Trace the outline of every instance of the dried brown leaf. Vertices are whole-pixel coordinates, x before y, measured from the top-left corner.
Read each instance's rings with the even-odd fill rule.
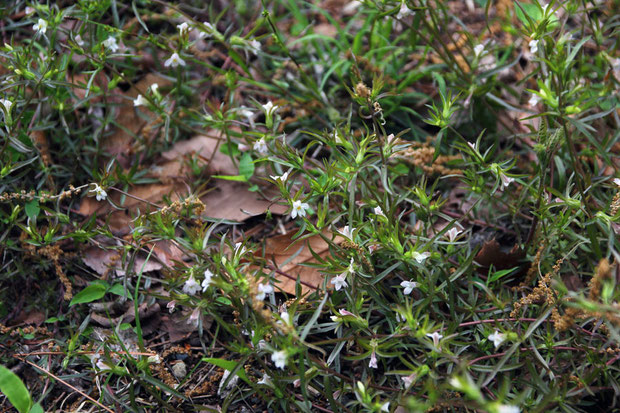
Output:
[[[516,243],[508,253],[502,251],[500,244],[496,239],[493,239],[484,243],[483,246],[476,256],[475,260],[481,267],[488,268],[492,266],[497,270],[501,270],[511,268],[517,266],[520,260],[524,258],[525,252]]]
[[[321,236],[317,235],[298,241],[293,241],[292,238],[296,231],[291,232],[266,239],[265,244],[265,257],[268,262],[276,266],[280,271],[280,273],[276,272],[277,285],[279,289],[290,294],[295,294],[296,279],[299,278],[302,283],[302,294],[316,290],[322,284],[324,277],[318,268],[307,265],[317,263],[310,250],[324,258],[329,252],[329,245]],[[343,237],[337,236],[334,241],[337,244],[343,241]],[[325,233],[326,238],[331,234]],[[284,264],[289,258],[290,262]],[[298,253],[301,248],[303,249]]]

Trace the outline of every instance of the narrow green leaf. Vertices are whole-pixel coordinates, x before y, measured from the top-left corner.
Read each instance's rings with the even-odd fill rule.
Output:
[[[213,175],[212,178],[225,180],[230,181],[247,182],[247,178],[245,176],[237,175],[238,176],[230,175]]]
[[[22,381],[17,375],[7,368],[1,365],[0,366],[0,392],[4,394],[15,408],[21,413],[28,413],[32,405],[31,397],[26,387]]]

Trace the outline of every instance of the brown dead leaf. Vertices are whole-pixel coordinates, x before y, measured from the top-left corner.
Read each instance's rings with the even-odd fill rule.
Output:
[[[334,38],[337,36],[338,32],[337,28],[332,25],[333,24],[325,23],[321,23],[316,25],[315,25],[313,29],[315,33],[321,35],[329,37]]]
[[[265,244],[265,258],[269,263],[273,264],[278,268],[280,272],[276,272],[276,277],[279,282],[277,285],[281,290],[289,294],[295,294],[295,288],[296,280],[299,276],[301,283],[303,294],[316,290],[323,282],[324,276],[317,268],[306,265],[316,263],[311,251],[324,258],[329,252],[329,244],[318,235],[310,237],[301,241],[293,241],[292,238],[296,231],[292,231],[285,234],[266,239]],[[345,239],[337,235],[334,242],[339,243]],[[285,265],[282,265],[294,255],[297,255]],[[327,238],[331,234],[325,233]],[[301,247],[303,250],[297,254]],[[288,277],[282,273],[284,273],[291,277]]]
[[[236,175],[238,170],[233,163],[230,157],[219,151],[218,143],[222,136],[221,132],[216,131],[212,131],[208,136],[197,136],[188,140],[176,143],[172,149],[161,154],[162,158],[168,162],[163,165],[158,173],[159,176],[181,175],[183,170],[183,161],[193,154],[198,155],[205,161],[210,161],[207,166],[209,174],[230,175]]]
[[[232,220],[241,222],[253,216],[259,215],[264,213],[268,210],[275,214],[284,214],[289,207],[271,202],[263,197],[259,193],[249,191],[246,183],[227,181],[218,181],[214,189],[201,198],[206,207],[204,215],[212,218]],[[277,195],[274,188],[270,188],[263,192],[273,196]]]
[[[516,267],[519,263],[519,261],[525,257],[525,252],[516,243],[508,253],[502,251],[499,242],[495,239],[493,239],[484,243],[483,246],[476,256],[475,260],[482,268],[488,268],[492,266],[497,270],[501,270]]]
[[[115,122],[118,126],[113,134],[105,138],[103,146],[107,152],[117,159],[118,162],[124,167],[129,167],[131,160],[130,154],[133,153],[133,149],[136,142],[135,138],[148,122],[142,117],[138,113],[152,117],[156,116],[146,109],[141,107],[135,108],[132,101],[140,94],[145,95],[147,90],[152,84],[157,83],[160,87],[164,87],[170,84],[170,81],[160,76],[149,73],[129,90],[124,97],[117,96],[113,97],[116,104],[116,111]]]
[[[28,312],[24,311],[21,312],[18,317],[13,320],[13,324],[22,324],[39,326],[45,321],[46,317],[45,313],[41,311],[37,310],[33,310]]]
[[[208,174],[231,175],[238,175],[238,169],[228,156],[219,151],[218,143],[221,133],[213,130],[208,136],[198,136],[186,141],[179,142],[171,149],[161,154],[162,162],[152,168],[148,177],[160,179],[161,183],[138,185],[131,188],[128,193],[137,198],[126,197],[123,207],[127,208],[128,212],[115,210],[105,201],[98,201],[93,197],[84,198],[78,211],[82,215],[87,216],[97,213],[101,215],[111,213],[109,220],[111,230],[116,233],[123,234],[129,231],[132,213],[138,208],[144,210],[148,208],[142,200],[158,205],[166,195],[173,201],[187,194],[188,186],[186,182],[191,179],[191,173],[188,169],[186,160],[193,156],[199,156],[207,165]],[[289,207],[273,203],[257,192],[249,192],[247,183],[221,180],[213,180],[215,187],[200,199],[206,206],[203,216],[242,222],[253,216],[263,214],[268,210],[276,214],[284,214]],[[268,186],[261,192],[271,199],[278,196],[276,186]],[[108,191],[108,196],[116,205],[120,205],[121,194],[115,191]],[[256,184],[263,184],[259,180]]]
[[[172,314],[161,316],[161,324],[164,330],[168,332],[170,342],[173,343],[178,342],[188,337],[193,333],[197,331],[197,325],[189,319],[192,311],[187,311],[181,312],[177,311]],[[208,330],[211,326],[213,322],[213,319],[204,314],[200,314],[203,330]]]
[[[67,75],[67,79],[69,83],[73,85],[72,90],[76,97],[80,100],[85,99],[88,88],[88,85],[93,74],[76,73],[78,74]],[[95,76],[92,82],[91,89],[93,85],[101,89],[106,90],[108,89],[108,82],[107,78],[103,72],[98,72]]]
[[[125,273],[120,260],[118,257],[118,252],[111,249],[103,249],[96,246],[93,246],[86,249],[83,253],[82,259],[85,264],[99,274],[100,276],[109,272],[110,271],[115,271],[119,276],[123,276]],[[143,272],[150,272],[158,270],[162,268],[162,264],[151,258],[147,263],[144,257],[138,256],[134,262],[134,272],[138,272],[144,267]]]
[[[141,270],[146,273],[159,270],[163,267],[162,263],[168,267],[173,267],[175,263],[182,262],[185,256],[182,250],[171,241],[167,240],[161,240],[154,243],[145,245],[147,249],[153,248],[153,254],[147,263],[146,258],[148,254],[142,253],[134,260],[133,270],[135,274]],[[82,259],[85,264],[101,276],[114,270],[118,276],[123,276],[125,272],[117,251],[113,249],[104,249],[97,246],[91,246],[82,252]]]

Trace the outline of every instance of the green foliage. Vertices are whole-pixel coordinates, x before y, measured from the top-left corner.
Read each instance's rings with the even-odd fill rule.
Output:
[[[30,394],[20,378],[10,370],[0,364],[0,392],[4,394],[15,408],[21,413],[27,413],[32,411],[31,408],[33,404]]]
[[[411,0],[349,2],[340,8],[325,8],[323,3],[279,0],[221,3],[81,0],[72,5],[11,2],[4,9],[0,109],[0,249],[2,257],[0,313],[8,332],[0,344],[25,358],[60,377],[69,376],[98,396],[97,403],[125,411],[194,410],[217,404],[232,412],[251,402],[257,409],[277,411],[419,411],[436,410],[505,412],[554,410],[583,411],[618,395],[617,353],[620,315],[616,276],[619,251],[618,122],[620,66],[616,1],[608,9],[589,1],[514,2],[511,6],[482,1]],[[35,404],[20,379],[2,366],[0,389],[19,411],[56,411],[62,384],[25,374],[43,405]],[[25,328],[20,320],[42,319],[49,330]],[[193,392],[217,381],[210,399]]]
[[[107,287],[101,284],[91,284],[82,290],[73,297],[69,305],[70,307],[76,304],[89,303],[101,299],[105,294]]]

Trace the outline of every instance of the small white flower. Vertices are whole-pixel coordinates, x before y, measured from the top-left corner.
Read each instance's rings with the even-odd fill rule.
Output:
[[[264,138],[261,138],[261,139],[255,142],[253,146],[253,149],[257,151],[258,153],[263,155],[268,153],[268,148],[266,142]]]
[[[214,275],[208,268],[204,273],[204,277],[205,277],[201,284],[202,288],[202,292],[206,292],[207,289],[212,282],[212,278]]]
[[[34,13],[35,11],[36,10],[32,7],[28,6],[25,8],[25,12],[26,16],[28,16]]]
[[[462,231],[459,230],[455,227],[453,227],[444,234],[444,237],[448,239],[450,242],[454,242],[458,236]]]
[[[117,39],[115,37],[109,36],[103,43],[104,46],[113,53],[119,50],[119,46],[117,43]]]
[[[2,105],[5,109],[5,110],[8,114],[11,110],[13,105],[13,102],[7,99],[0,99],[0,105]]]
[[[150,356],[148,357],[147,362],[149,363],[160,364],[161,362],[161,358],[158,354],[154,354],[156,355]]]
[[[479,57],[483,54],[485,47],[483,44],[479,44],[475,46],[473,50],[474,50],[475,57]]]
[[[290,325],[290,316],[288,312],[286,311],[282,311],[280,314],[280,316],[283,322],[288,325],[289,323]]]
[[[502,333],[501,333],[497,330],[496,329],[493,333],[488,336],[488,339],[494,343],[495,348],[498,348],[506,339],[506,335]]]
[[[345,144],[346,141],[345,140],[343,136],[340,132],[339,130],[335,129],[333,133],[333,136],[334,140],[336,143]]]
[[[168,308],[169,312],[169,313],[173,313],[173,312],[175,309],[176,305],[176,301],[172,300],[173,301],[168,302],[166,306]]]
[[[408,295],[413,291],[414,287],[415,289],[418,285],[418,283],[413,281],[402,281],[400,284],[400,286],[404,288],[403,294]]]
[[[463,385],[457,376],[454,376],[449,379],[449,384],[453,387],[459,390],[463,389]]]
[[[264,372],[262,379],[257,382],[257,384],[262,385],[270,386],[272,385],[272,381],[270,377],[265,373]]]
[[[411,11],[408,7],[404,1],[403,1],[399,10],[399,11],[396,16],[397,19],[401,19],[411,13]]]
[[[274,291],[274,287],[267,283],[263,284],[259,284],[258,287],[258,293],[255,297],[257,300],[262,301],[264,300],[267,294],[272,294]]]
[[[235,242],[234,254],[237,255],[242,255],[248,250],[243,246],[242,242],[237,242],[236,244]]]
[[[355,273],[354,266],[354,260],[352,257],[350,260],[350,263],[347,269],[348,273],[353,274]]]
[[[92,191],[96,194],[96,200],[98,201],[102,201],[106,199],[107,195],[106,191],[101,187],[98,184],[94,183],[95,187]]]
[[[440,341],[443,337],[443,335],[436,331],[432,333],[427,333],[426,336],[430,337],[433,341],[434,346],[437,347],[439,346]]]
[[[243,116],[251,122],[253,119],[254,113],[252,110],[245,108],[246,109],[242,109],[238,110],[239,115]]]
[[[373,209],[374,214],[376,215],[385,217],[385,215],[381,207],[379,206],[378,206]]]
[[[174,52],[169,59],[168,59],[164,62],[164,66],[166,67],[170,67],[175,68],[179,66],[185,66],[186,62],[181,58],[177,52]]]
[[[369,363],[369,368],[378,368],[376,353],[375,351],[372,351]]]
[[[243,109],[240,109],[236,112],[238,113],[245,118],[251,123],[254,121],[254,112],[251,110],[247,108]]]
[[[351,240],[353,239],[353,233],[355,230],[355,228],[351,228],[351,227],[347,225],[337,231],[345,237]]]
[[[383,412],[387,412],[389,413],[389,408],[390,402],[386,402],[381,406],[380,411]]]
[[[200,311],[200,307],[196,307],[192,312],[189,317],[186,324],[193,325],[194,327],[198,327],[199,321]]]
[[[306,211],[309,207],[308,203],[301,202],[300,200],[294,200],[292,204],[291,218],[294,219],[298,216],[302,217],[306,216]]]
[[[277,111],[279,107],[278,105],[274,105],[271,101],[266,102],[268,103],[262,105],[263,110],[264,110],[266,115],[268,116],[272,115],[277,112]]]
[[[200,290],[200,286],[198,282],[197,282],[194,277],[192,273],[185,283],[182,289],[184,293],[188,294],[189,295],[193,295]]]
[[[544,4],[542,7],[542,13],[544,17],[545,15],[549,5],[548,4]]]
[[[258,53],[261,49],[261,44],[260,42],[256,40],[253,40],[248,43],[248,44],[250,51],[255,54],[259,54]]]
[[[500,177],[502,186],[502,190],[510,185],[514,180],[514,178],[509,177],[502,173],[501,172]]]
[[[158,87],[160,86],[156,83],[152,83],[154,84],[150,85],[149,89],[150,89],[152,93],[156,94],[158,91]]]
[[[140,94],[133,100],[133,103],[134,107],[142,106],[146,106],[148,104],[148,100],[144,98],[145,97]]]
[[[348,287],[348,285],[346,281],[346,277],[347,273],[346,272],[334,277],[331,281],[331,283],[335,285],[334,286],[335,290],[338,291],[342,288],[344,287],[344,288]]]
[[[500,413],[520,413],[520,409],[518,406],[510,405],[506,405],[502,404],[498,406],[497,412]]]
[[[416,379],[417,378],[417,374],[415,373],[410,374],[412,375],[406,376],[401,378],[403,382],[407,388],[411,386],[412,384]]]
[[[424,262],[427,258],[431,256],[431,254],[430,252],[426,252],[420,253],[416,251],[414,251],[412,252],[412,256],[416,261],[416,262],[420,263]]]
[[[47,21],[41,18],[39,18],[37,23],[33,25],[33,30],[34,30],[39,34],[45,34],[47,30],[48,25]]]
[[[620,178],[616,178],[613,180],[614,184],[615,184],[620,187]]]
[[[199,35],[199,38],[202,39],[209,37],[213,36],[212,35],[216,30],[214,26],[211,23],[207,22],[203,22],[203,24],[206,28],[206,30],[205,31],[201,31]]]
[[[531,40],[528,45],[529,45],[530,51],[533,55],[534,54],[538,51],[538,40]]]
[[[284,369],[286,365],[287,353],[283,350],[279,350],[281,351],[276,351],[272,354],[271,358],[277,368]]]
[[[81,47],[84,46],[85,43],[79,34],[77,35],[76,35],[74,39],[77,45]]]
[[[95,365],[98,369],[103,371],[108,370],[112,370],[113,368],[113,367],[103,361],[104,360],[98,359]]]
[[[475,145],[476,144],[468,141],[467,143],[473,151],[474,150],[476,149]]]
[[[280,180],[283,182],[285,182],[287,180],[289,173],[289,171],[285,172],[280,176],[272,175],[270,175],[271,180],[272,179],[276,181],[279,180]]]
[[[189,26],[187,22],[184,22],[176,26],[179,31],[180,35],[182,36],[188,32],[189,30]]]
[[[540,101],[540,97],[538,95],[534,94],[532,94],[532,95],[528,101],[528,105],[532,107],[536,106]]]

